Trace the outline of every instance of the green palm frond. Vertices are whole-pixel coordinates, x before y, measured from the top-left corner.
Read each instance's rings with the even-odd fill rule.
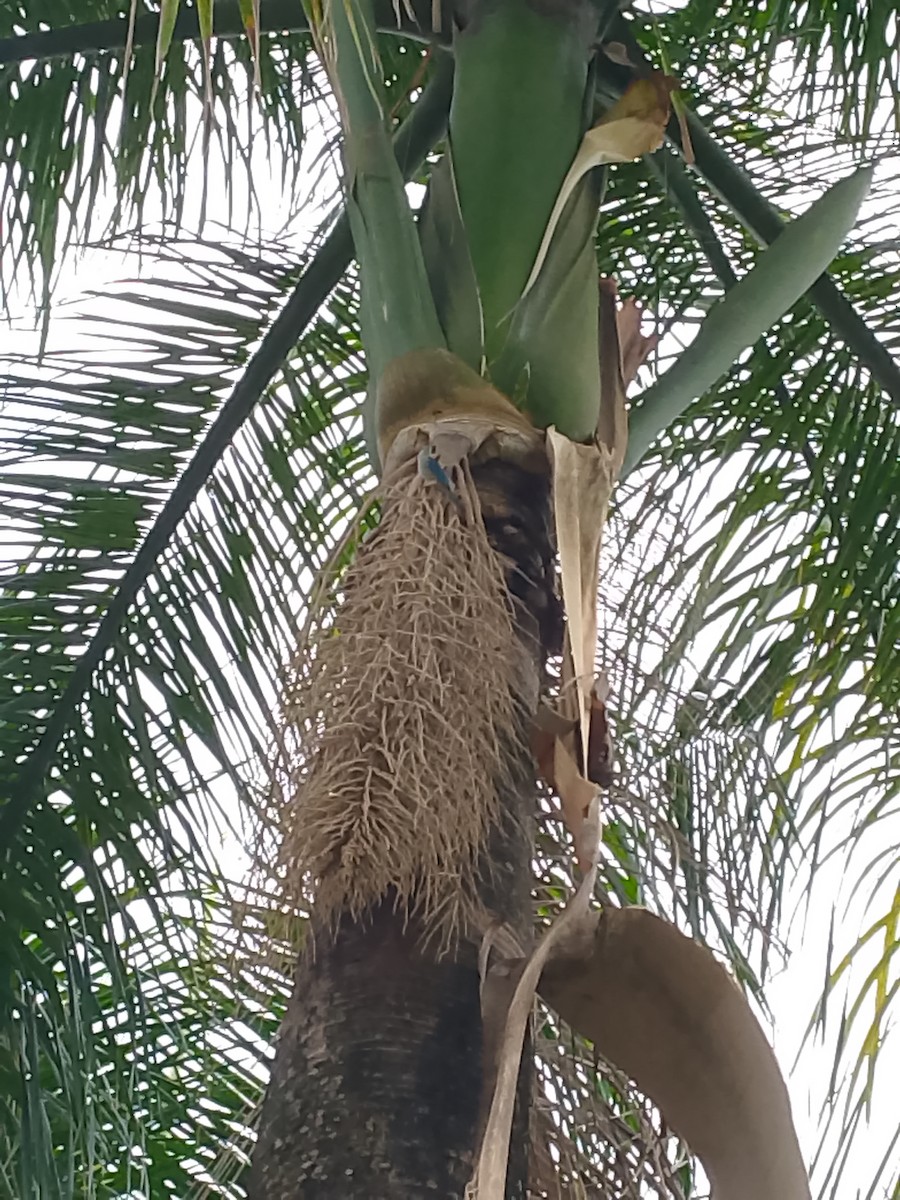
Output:
[[[151,106],[154,47],[138,47],[129,71],[125,104],[121,103],[122,53],[105,53],[7,65],[0,76],[4,232],[4,294],[8,301],[11,278],[22,288],[26,271],[36,295],[45,305],[57,256],[77,241],[146,220],[145,213],[179,224],[196,198],[188,195],[188,173],[209,171],[240,199],[251,220],[256,200],[252,181],[261,166],[260,144],[278,155],[290,187],[296,188],[305,125],[316,121],[305,101],[312,85],[306,67],[307,41],[300,35],[263,46],[263,112],[248,103],[253,68],[245,42],[236,42],[216,49],[211,69],[216,130],[207,155],[200,129],[204,88],[201,58],[192,45],[177,45],[168,56],[158,93]],[[9,13],[0,34],[11,30],[17,14]],[[41,20],[52,20],[54,14],[42,11]]]
[[[66,727],[41,802],[18,816],[4,853],[4,922],[0,936],[8,1089],[2,1135],[10,1196],[46,1195],[50,1178],[61,1195],[114,1195],[122,1185],[149,1187],[148,1180],[192,1178],[216,1141],[210,1130],[245,1118],[260,1093],[259,1058],[278,1024],[277,991],[262,1004],[233,970],[235,907],[247,890],[238,798],[249,821],[267,757],[276,672],[290,645],[302,596],[296,585],[323,565],[334,526],[358,505],[367,462],[352,407],[343,418],[357,427],[356,451],[335,434],[333,413],[361,384],[361,362],[340,335],[344,319],[338,292],[333,316],[322,314],[255,418],[252,433],[236,441],[220,478],[211,482],[147,581]],[[3,758],[8,784],[27,759],[153,509],[266,321],[290,277],[270,251],[252,265],[240,251],[196,246],[193,254],[164,242],[161,257],[181,261],[181,277],[163,297],[150,276],[138,292],[120,292],[137,304],[131,362],[120,339],[118,362],[71,374],[68,357],[49,350],[41,366],[11,368],[6,410],[16,462],[5,467],[11,569],[3,616],[4,689]],[[213,1072],[220,1081],[212,1117],[200,1121]],[[225,850],[242,865],[232,885],[219,864]],[[310,363],[327,358],[333,370],[324,382],[310,374]],[[127,307],[117,305],[117,329],[124,332]]]
[[[271,225],[271,205],[260,197],[259,180],[277,166],[279,197],[289,216],[310,191],[302,153],[309,135],[327,157],[336,147],[336,124],[322,104],[321,86],[308,60],[311,43],[299,2],[293,20],[268,12],[269,31],[260,39],[259,90],[254,94],[256,68],[250,46],[230,12],[223,25],[224,37],[215,37],[209,67],[212,108],[207,138],[203,115],[206,92],[203,57],[197,43],[196,10],[185,6],[156,85],[155,38],[144,18],[127,71],[123,53],[128,24],[115,7],[96,1],[75,11],[65,0],[58,0],[27,18],[35,27],[49,24],[57,31],[87,20],[76,54],[24,57],[15,44],[24,29],[19,5],[0,6],[0,210],[5,234],[0,266],[0,294],[5,308],[14,303],[12,280],[20,293],[27,284],[42,306],[48,304],[56,266],[69,249],[93,237],[160,220],[177,230],[184,220],[196,228],[203,224],[210,188],[227,197],[226,221],[233,225],[239,212],[249,231],[264,212]],[[396,38],[388,40],[384,60],[386,79],[403,117],[408,83],[418,68],[418,57]],[[38,40],[30,53],[42,53]]]
[[[649,50],[662,43],[675,73],[692,79],[699,74],[724,93],[734,87],[747,94],[756,112],[774,97],[800,105],[804,118],[826,116],[848,136],[867,137],[895,124],[900,98],[897,81],[900,68],[896,32],[896,12],[890,0],[873,0],[859,5],[847,0],[815,0],[800,7],[778,0],[770,0],[750,8],[739,3],[716,4],[708,0],[694,1],[647,20],[640,37]]]
[[[752,352],[716,391],[696,405],[681,431],[673,429],[644,478],[620,498],[622,526],[615,519],[611,532],[631,563],[630,582],[615,596],[614,646],[640,647],[654,687],[669,698],[687,692],[697,736],[734,737],[721,764],[704,758],[701,799],[689,806],[688,842],[706,849],[718,793],[730,809],[724,825],[735,836],[736,796],[760,830],[756,848],[741,846],[737,862],[753,861],[753,907],[774,921],[756,944],[758,954],[778,928],[778,902],[791,875],[810,881],[827,855],[846,855],[852,881],[865,879],[882,843],[869,832],[882,821],[887,837],[898,810],[897,696],[898,578],[897,504],[900,427],[894,402],[880,390],[807,302]],[[877,327],[891,320],[884,294],[898,284],[895,261],[883,257],[878,273],[849,268],[859,255],[853,245],[835,266],[842,284]],[[667,292],[678,300],[682,279],[711,280],[705,257],[683,245],[668,252]],[[829,1124],[829,1157],[819,1159],[825,1181],[859,1124],[836,1116]],[[671,763],[688,733],[669,716],[674,741],[660,743],[660,719],[650,722],[656,741],[650,753]],[[749,773],[755,759],[759,778],[743,789],[728,780],[740,762]],[[838,1039],[835,1070],[854,1074],[855,1058]],[[724,245],[739,256],[741,239],[720,214]],[[633,290],[652,301],[646,270],[639,262]],[[714,852],[720,874],[732,857],[718,845]],[[647,540],[659,521],[657,556],[648,553]],[[682,895],[687,905],[696,887],[686,873]],[[832,826],[843,830],[838,849],[829,845]],[[721,926],[710,939],[730,951]],[[757,957],[750,967],[754,974],[767,964]],[[842,912],[844,893],[829,902]],[[738,946],[754,945],[742,931]]]

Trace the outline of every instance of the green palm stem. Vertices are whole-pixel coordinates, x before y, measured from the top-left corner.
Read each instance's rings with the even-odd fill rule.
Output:
[[[389,361],[416,350],[445,346],[444,337],[433,302],[415,222],[406,197],[404,179],[397,164],[389,132],[383,74],[377,47],[377,32],[371,0],[329,0],[322,18],[316,18],[315,33],[335,90],[342,121],[346,203],[361,279],[361,327],[370,380],[377,381]]]

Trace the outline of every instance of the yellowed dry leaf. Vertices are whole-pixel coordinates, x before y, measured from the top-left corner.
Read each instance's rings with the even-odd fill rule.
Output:
[[[531,272],[522,294],[526,295],[533,285],[543,265],[554,233],[565,206],[577,185],[588,171],[602,165],[630,161],[658,149],[662,143],[670,109],[669,95],[676,85],[672,78],[656,71],[649,77],[634,81],[596,126],[587,131],[559,191]]]
[[[590,916],[592,935],[584,940],[585,921],[579,926],[580,944],[571,938],[553,948],[540,982],[539,993],[576,1032],[592,1041],[600,1055],[627,1074],[659,1107],[665,1119],[699,1157],[711,1182],[714,1200],[810,1200],[809,1186],[793,1123],[787,1091],[771,1047],[740,989],[708,950],[680,933],[673,925],[640,908],[608,909]]]
[[[611,277],[601,277],[599,281],[598,314],[598,343],[600,374],[600,403],[595,440],[606,446],[612,456],[614,477],[617,477],[626,453],[628,428],[626,398],[616,283]]]
[[[551,427],[547,431],[547,443],[551,462],[556,533],[560,565],[561,584],[574,677],[582,763],[588,760],[590,698],[594,677],[594,654],[597,634],[596,601],[600,544],[614,479],[615,464],[610,450],[604,446],[574,443]]]
[[[626,388],[635,378],[638,370],[652,350],[657,346],[659,338],[657,334],[644,335],[641,331],[643,311],[633,297],[628,297],[622,303],[616,314],[621,359],[623,383]]]
[[[554,785],[560,801],[564,821],[573,838],[576,860],[582,873],[588,870],[596,850],[596,838],[587,823],[591,804],[598,794],[598,786],[584,778],[575,760],[561,738],[556,738],[553,753]]]

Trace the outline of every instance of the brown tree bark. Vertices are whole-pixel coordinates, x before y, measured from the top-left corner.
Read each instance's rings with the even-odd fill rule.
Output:
[[[261,1117],[249,1188],[251,1200],[410,1200],[421,1195],[460,1200],[472,1172],[483,1099],[484,1057],[476,944],[465,941],[441,958],[424,942],[415,920],[406,921],[387,896],[362,924],[343,919],[336,934],[316,933],[298,965],[294,991],[280,1037]],[[482,872],[482,899],[527,944],[531,934],[531,863],[535,784],[529,737],[546,655],[558,642],[560,616],[553,588],[549,487],[546,476],[494,460],[474,468],[486,525],[493,544],[509,561],[507,579],[517,616],[521,654],[518,730],[505,750],[512,786],[503,790],[504,819],[487,852],[491,868]],[[507,1187],[508,1200],[523,1200],[526,1194],[528,1113],[533,1074],[527,1050],[523,1060]]]

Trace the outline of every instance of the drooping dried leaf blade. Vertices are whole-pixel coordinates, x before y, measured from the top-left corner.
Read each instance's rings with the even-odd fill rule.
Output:
[[[560,800],[563,819],[573,838],[577,863],[581,871],[586,871],[596,850],[596,838],[589,829],[588,820],[591,803],[597,795],[597,786],[584,777],[563,739],[556,738],[553,749],[553,767],[554,785]]]
[[[659,339],[656,333],[645,335],[641,330],[643,310],[633,297],[627,297],[621,304],[616,313],[616,319],[621,356],[623,381],[626,388],[635,378],[639,369],[658,344]]]
[[[605,673],[601,672],[595,680],[591,692],[587,758],[584,771],[585,778],[594,784],[609,787],[613,780],[613,743],[606,703],[609,693],[609,683]]]
[[[590,713],[590,693],[594,677],[594,654],[597,634],[596,615],[596,591],[601,537],[614,480],[614,459],[606,446],[577,444],[551,428],[547,432],[547,443],[552,466],[555,521],[563,600],[566,614],[578,705],[582,762],[587,762]]]
[[[670,94],[675,85],[672,79],[656,71],[652,76],[634,81],[598,124],[585,133],[580,147],[562,184],[549,219],[531,273],[523,291],[523,297],[533,285],[543,265],[559,219],[576,186],[590,170],[603,165],[630,161],[658,149],[662,143],[670,109]]]
[[[540,709],[531,733],[531,747],[541,777],[559,798],[562,819],[573,840],[578,866],[583,872],[588,869],[595,849],[594,836],[586,824],[592,800],[597,797],[597,784],[606,786],[610,783],[608,730],[604,704],[592,694],[587,773],[582,769],[577,745],[578,721],[558,712],[545,703]],[[569,699],[575,698],[570,688]]]
[[[539,987],[540,994],[578,1034],[590,1039],[603,1057],[627,1074],[658,1105],[666,1121],[700,1158],[711,1181],[715,1200],[810,1200],[809,1184],[794,1128],[787,1091],[772,1049],[741,991],[709,951],[667,922],[640,908],[607,909],[597,916],[593,939],[579,954],[576,943],[563,944],[547,963]]]

